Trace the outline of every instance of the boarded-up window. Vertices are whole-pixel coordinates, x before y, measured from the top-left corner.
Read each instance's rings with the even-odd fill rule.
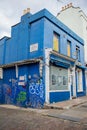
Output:
[[[59,42],[60,36],[58,34],[54,33],[53,36],[53,49],[54,51],[58,51],[59,53]]]
[[[67,41],[67,56],[69,56],[70,58],[71,54],[71,42],[69,41]]]

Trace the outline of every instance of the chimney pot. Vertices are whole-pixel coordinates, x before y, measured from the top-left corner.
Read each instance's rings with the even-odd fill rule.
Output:
[[[69,8],[69,4],[67,4],[68,9]]]
[[[72,7],[72,3],[71,4],[70,2],[69,7]]]
[[[23,14],[26,14],[26,10],[25,11],[24,9]]]
[[[30,8],[27,8],[27,13],[30,13]]]
[[[66,4],[65,6],[65,10],[67,8]]]
[[[62,7],[62,11],[66,8]]]

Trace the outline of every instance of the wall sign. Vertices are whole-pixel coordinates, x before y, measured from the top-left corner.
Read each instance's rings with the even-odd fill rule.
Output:
[[[38,49],[38,43],[37,43],[30,45],[30,52],[37,51]]]
[[[24,86],[26,84],[23,82],[18,82],[19,87],[20,86]]]
[[[24,81],[22,80],[24,80],[24,76],[20,76],[19,79],[20,80]]]

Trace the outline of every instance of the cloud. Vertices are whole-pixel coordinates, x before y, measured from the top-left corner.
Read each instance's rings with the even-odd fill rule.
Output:
[[[72,5],[79,7],[77,6],[81,7],[81,8],[87,15],[87,8],[86,10],[87,5],[86,3],[87,1],[85,0],[57,0],[59,1],[55,0],[32,0],[34,1],[30,0],[18,0],[20,1],[16,0],[1,0],[0,3],[0,38],[6,34],[7,36],[7,34],[10,35],[11,26],[19,22],[20,20],[20,18],[23,14],[23,10],[27,8],[31,8],[31,12],[33,13],[37,12],[42,9],[45,8],[47,8],[50,12],[56,16],[56,15],[60,10],[63,5],[64,7],[66,3],[67,4],[71,2],[74,4]]]

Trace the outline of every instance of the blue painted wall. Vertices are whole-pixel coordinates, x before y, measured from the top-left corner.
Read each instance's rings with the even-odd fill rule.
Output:
[[[83,65],[84,63],[84,44],[82,39],[80,38],[74,33],[66,26],[62,23],[55,17],[49,12],[45,9],[44,9],[39,12],[33,15],[32,15],[29,13],[25,15],[22,16],[21,19],[20,23],[16,24],[17,25],[12,26],[11,31],[11,38],[6,41],[6,46],[5,48],[3,44],[5,44],[4,39],[1,39],[0,42],[0,47],[1,45],[0,51],[1,55],[0,56],[1,57],[0,60],[2,59],[3,61],[3,54],[4,56],[4,61],[5,62],[1,61],[1,65],[3,63],[5,64],[10,63],[27,59],[37,58],[38,57],[42,57],[44,52],[44,49],[47,48],[52,48],[53,46],[53,32],[55,32],[59,34],[60,36],[60,43],[61,41],[60,49],[60,53],[66,55],[67,55],[67,50],[66,41],[69,40],[71,41],[72,47],[72,58],[76,58],[75,53],[75,46],[78,45],[80,46],[81,50],[80,54],[81,56],[81,61]],[[37,43],[38,43],[38,50],[30,53],[30,45],[34,44]]]
[[[2,80],[0,80],[0,104],[3,104],[4,103],[3,94],[3,89],[2,84]]]
[[[80,47],[80,55],[81,61],[80,61],[84,67],[84,44],[80,44],[80,42],[75,39],[73,38],[75,37],[71,37],[67,32],[63,32],[65,31],[61,29],[56,25],[52,23],[52,22],[45,18],[44,21],[45,21],[44,24],[44,48],[53,48],[53,32],[55,32],[60,35],[60,53],[67,56],[67,40],[71,41],[71,55],[72,53],[71,58],[77,59],[76,58],[75,52],[76,50],[75,51],[77,45],[78,46]]]
[[[50,103],[63,101],[71,99],[70,98],[70,92],[69,91],[65,92],[66,91],[62,92],[50,92]]]
[[[41,20],[35,21],[35,22],[30,24],[30,29],[31,27],[30,34],[30,44],[28,48],[29,48],[28,53],[29,53],[28,58],[35,58],[43,56],[43,48],[44,34],[44,19],[39,19]],[[34,52],[30,52],[30,45],[34,44],[37,43],[38,45],[38,50]]]

